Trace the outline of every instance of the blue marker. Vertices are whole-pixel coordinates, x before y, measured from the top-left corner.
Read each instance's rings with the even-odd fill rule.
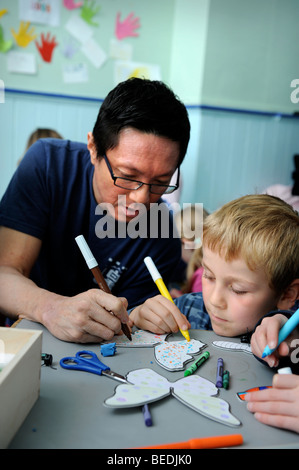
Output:
[[[262,357],[263,358],[273,353],[278,347],[291,333],[296,327],[299,323],[299,309],[297,309],[289,319],[282,327],[279,332],[278,339],[278,343],[276,347],[272,349],[270,349],[268,345],[265,348],[263,352]]]

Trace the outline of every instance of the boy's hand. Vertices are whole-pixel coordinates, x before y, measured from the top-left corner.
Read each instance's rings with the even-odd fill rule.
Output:
[[[157,334],[174,333],[180,329],[184,330],[188,330],[191,326],[187,319],[173,303],[169,300],[160,295],[158,295],[152,298],[147,299],[144,303],[137,307],[131,312],[130,317],[134,322],[135,326],[142,329],[150,331]]]
[[[276,374],[273,379],[273,388],[263,390],[246,394],[245,398],[248,403],[247,406],[248,410],[252,412],[257,420],[265,424],[291,430],[299,433],[299,377],[291,374],[285,375]]]
[[[281,314],[277,314],[272,317],[268,317],[263,319],[261,323],[257,328],[251,339],[251,347],[253,354],[261,358],[264,350],[267,345],[272,349],[276,347],[278,342],[278,335],[281,328],[287,320],[287,317]],[[290,336],[287,341],[282,342],[274,353],[262,359],[271,367],[277,367],[279,363],[279,357],[283,356],[287,356],[290,352],[289,344]]]

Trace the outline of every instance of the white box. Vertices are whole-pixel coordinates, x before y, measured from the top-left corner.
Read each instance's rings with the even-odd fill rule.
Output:
[[[42,331],[8,328],[4,327],[0,329],[0,365],[1,369],[0,374],[0,448],[6,448],[9,444],[25,419],[34,404],[39,397],[40,385],[41,356],[42,338]]]

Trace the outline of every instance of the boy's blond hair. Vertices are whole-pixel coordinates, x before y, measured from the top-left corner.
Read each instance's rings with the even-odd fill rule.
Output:
[[[239,257],[243,258],[251,270],[263,269],[267,276],[270,286],[279,296],[295,279],[299,278],[299,215],[290,205],[278,198],[270,195],[259,194],[244,196],[228,203],[210,215],[205,220],[203,230],[203,248],[207,247],[221,256],[228,262]]]

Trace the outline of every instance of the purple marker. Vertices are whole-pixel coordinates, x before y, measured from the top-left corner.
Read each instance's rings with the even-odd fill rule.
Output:
[[[151,414],[149,408],[147,404],[146,404],[142,407],[142,411],[143,413],[144,419],[146,426],[152,426],[152,419]]]
[[[219,358],[217,362],[217,372],[216,385],[218,388],[222,388],[223,386],[223,359],[221,358]]]

